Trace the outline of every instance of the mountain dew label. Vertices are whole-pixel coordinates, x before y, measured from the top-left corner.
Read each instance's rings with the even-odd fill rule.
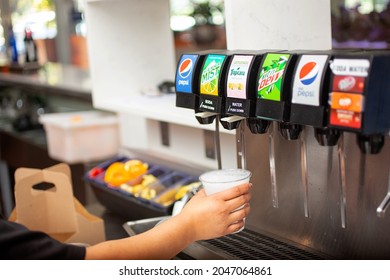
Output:
[[[258,84],[258,97],[264,99],[277,101],[281,101],[281,94],[282,80],[284,73],[290,54],[267,54],[267,55],[261,67]]]
[[[222,66],[226,57],[225,55],[219,55],[209,54],[206,59],[203,66],[201,74],[201,78],[200,93],[202,94],[206,94],[218,96],[219,94],[219,90],[218,88],[221,70],[222,70]]]

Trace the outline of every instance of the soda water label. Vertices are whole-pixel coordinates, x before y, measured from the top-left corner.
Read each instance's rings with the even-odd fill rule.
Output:
[[[282,80],[287,63],[290,57],[290,54],[267,54],[262,66],[259,76],[258,89],[258,97],[262,99],[272,100],[277,101],[281,101],[281,94]]]
[[[198,55],[183,55],[180,60],[176,75],[176,90],[177,92],[188,93],[193,93],[192,86],[193,73],[195,68],[196,62],[198,58]]]
[[[298,64],[293,82],[292,103],[304,104],[305,105],[320,106],[321,80],[324,71],[328,56],[324,55],[303,55],[300,60]]]
[[[247,80],[250,66],[254,56],[250,55],[235,55],[232,60],[228,73],[227,88],[227,97],[236,98],[247,99]]]
[[[330,66],[333,74],[333,78],[332,91],[329,95],[330,113],[330,124],[332,125],[346,127],[354,129],[360,129],[362,124],[362,113],[364,110],[364,95],[363,95],[366,79],[367,79],[370,65],[370,61],[367,59],[334,59]]]
[[[334,59],[332,63],[330,65],[330,70],[331,68],[333,74],[335,75],[344,76],[349,76],[366,77],[368,76],[368,72],[370,65],[370,61],[367,59]]]
[[[226,57],[225,55],[209,54],[205,60],[201,74],[201,78],[200,93],[202,94],[206,94],[218,96],[219,94],[219,90],[218,86],[223,63],[224,63]]]

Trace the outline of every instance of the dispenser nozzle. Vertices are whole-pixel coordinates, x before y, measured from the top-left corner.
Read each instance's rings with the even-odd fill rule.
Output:
[[[285,123],[281,122],[283,123],[279,123],[279,130],[281,134],[285,139],[290,140],[295,140],[299,139],[299,136],[302,130],[302,125],[287,123]]]
[[[364,135],[360,134],[358,135],[357,136],[357,142],[360,149],[364,154],[378,154],[381,150],[384,145],[385,140],[385,136],[381,134],[368,135]]]
[[[340,131],[336,129],[325,127],[321,128],[315,128],[315,137],[320,146],[333,146],[337,145],[337,143],[340,137]]]
[[[271,122],[268,120],[266,120],[258,118],[248,118],[247,121],[247,125],[251,132],[251,133],[256,134],[264,134],[268,131]]]

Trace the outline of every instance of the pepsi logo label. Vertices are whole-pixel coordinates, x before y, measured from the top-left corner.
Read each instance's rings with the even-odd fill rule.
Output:
[[[184,79],[188,78],[192,71],[193,67],[193,61],[191,59],[187,58],[182,61],[179,67],[179,76]]]
[[[305,64],[304,64],[299,73],[299,78],[302,84],[305,85],[309,85],[313,83],[317,77],[319,72],[319,67],[317,63],[313,61],[311,61]]]
[[[198,57],[198,55],[194,55],[187,54],[183,55],[178,65],[176,73],[176,92],[187,93],[193,93],[192,84],[193,73]]]
[[[292,99],[292,103],[316,106],[320,106],[321,84],[321,78],[324,72],[325,66],[328,60],[328,55],[302,55],[297,66],[295,75],[293,80]]]

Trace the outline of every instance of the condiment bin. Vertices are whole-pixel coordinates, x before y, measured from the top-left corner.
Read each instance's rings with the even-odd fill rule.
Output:
[[[44,114],[39,117],[39,121],[43,124],[46,134],[49,156],[55,159],[69,164],[102,161],[117,155],[119,147],[119,139],[118,120],[116,115],[111,113],[93,110],[91,111],[85,111],[58,113],[54,113]]]
[[[106,171],[110,165],[116,162],[120,162],[124,163],[133,158],[118,156],[94,167],[86,173],[84,177],[85,181],[89,183],[98,201],[108,209],[128,220],[134,220],[157,217],[171,215],[173,207],[173,201],[164,205],[157,202],[156,199],[162,196],[165,192],[170,191],[174,188],[179,189],[180,185],[196,179],[195,177],[185,173],[161,165],[149,164],[148,171],[140,177],[151,175],[156,177],[157,180],[147,185],[148,190],[158,190],[155,197],[148,199],[142,196],[141,193],[132,193],[118,186],[112,186],[104,181],[104,176]],[[143,162],[143,159],[137,159]]]

